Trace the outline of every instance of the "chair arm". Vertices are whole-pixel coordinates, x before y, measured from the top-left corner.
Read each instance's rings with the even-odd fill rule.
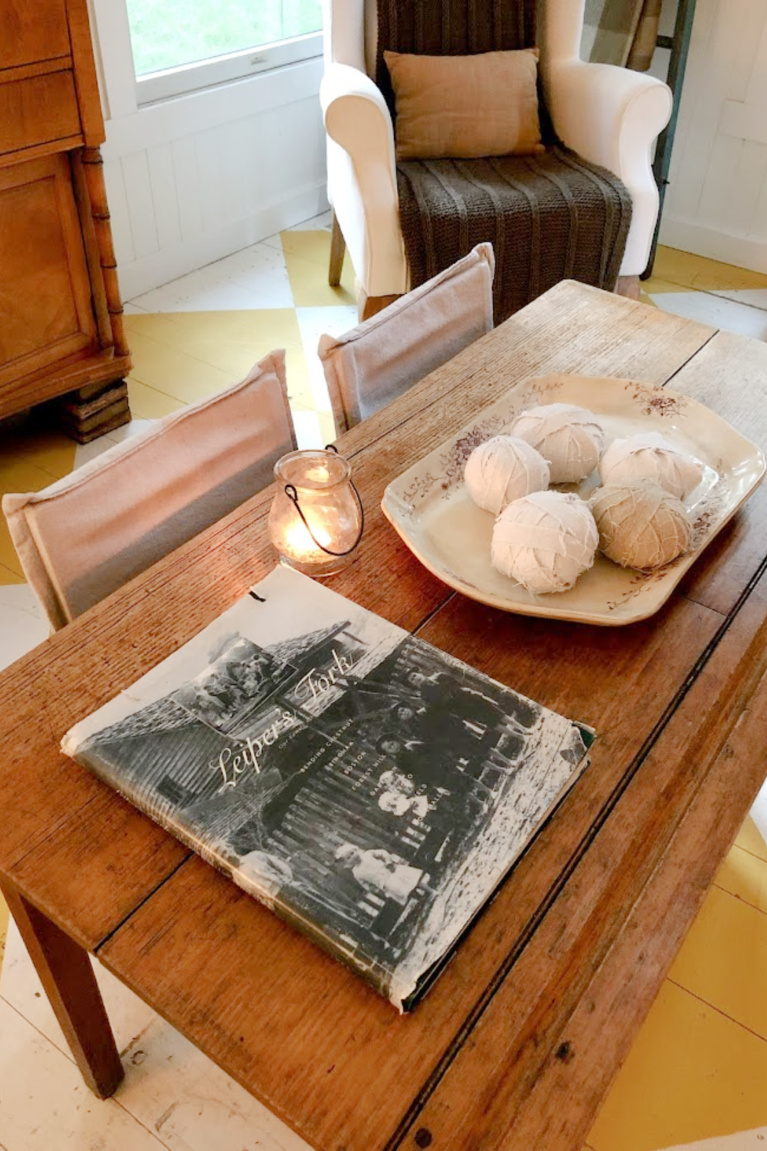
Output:
[[[346,64],[332,63],[326,66],[320,88],[320,98],[326,129],[329,135],[348,152],[364,154],[378,153],[389,165],[393,174],[395,168],[393,127],[390,113],[382,94],[371,78],[359,70]]]
[[[612,65],[571,61],[553,63],[548,71],[546,86],[548,107],[556,133],[563,142],[586,159],[606,167],[622,179],[638,165],[649,166],[652,144],[670,119],[673,95],[667,85],[652,76]]]
[[[366,294],[373,296],[402,293],[407,290],[407,268],[400,226],[393,125],[389,110],[379,89],[366,74],[348,65],[332,63],[327,66],[320,88],[320,98],[328,140],[328,195],[343,233],[358,279]]]
[[[658,193],[652,170],[652,149],[656,138],[669,121],[672,108],[672,94],[667,85],[649,75],[607,64],[587,63],[570,59],[553,62],[545,72],[544,81],[548,108],[556,134],[565,144],[587,160],[605,167],[620,178],[632,196],[633,214],[621,275],[635,275],[643,271],[647,261],[658,211]]]

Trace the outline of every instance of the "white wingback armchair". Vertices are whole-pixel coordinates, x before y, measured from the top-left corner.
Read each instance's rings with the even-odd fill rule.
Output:
[[[327,136],[328,196],[334,215],[334,239],[330,280],[337,283],[345,242],[353,264],[358,285],[365,297],[389,298],[408,291],[410,284],[399,218],[393,125],[388,107],[374,80],[377,19],[376,0],[325,0],[325,72],[321,87],[321,100]],[[558,139],[582,157],[611,171],[624,183],[632,198],[632,218],[619,276],[636,277],[646,266],[658,212],[659,198],[651,167],[653,143],[670,118],[672,103],[670,88],[651,76],[610,65],[582,62],[579,53],[585,0],[539,0],[537,21],[541,79],[548,111]]]

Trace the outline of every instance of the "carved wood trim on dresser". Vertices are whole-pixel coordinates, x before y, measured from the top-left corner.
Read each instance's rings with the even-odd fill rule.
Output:
[[[124,334],[114,252],[99,149],[105,135],[85,0],[2,0],[0,14],[0,214],[0,418],[56,397],[64,428],[82,443],[131,419],[124,377],[132,366]]]

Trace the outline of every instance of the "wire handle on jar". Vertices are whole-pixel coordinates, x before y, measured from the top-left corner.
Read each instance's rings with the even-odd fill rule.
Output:
[[[327,555],[338,558],[346,556],[352,553],[360,543],[364,530],[364,507],[358,490],[350,476],[349,482],[358,504],[360,512],[360,525],[358,534],[353,544],[348,548],[342,551],[335,551],[326,547],[317,540],[310,526],[300,505],[297,489],[294,485],[289,483],[284,485],[285,495],[290,499],[315,546]],[[331,450],[338,455],[338,450],[333,443],[325,446],[326,452]]]

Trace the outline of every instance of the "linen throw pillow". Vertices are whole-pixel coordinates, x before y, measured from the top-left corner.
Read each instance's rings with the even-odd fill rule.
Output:
[[[501,51],[465,56],[428,56],[384,51],[384,58],[390,72],[396,105],[396,155],[398,160],[438,158],[473,158],[511,154],[528,155],[542,152],[537,93],[538,48],[516,51]]]

